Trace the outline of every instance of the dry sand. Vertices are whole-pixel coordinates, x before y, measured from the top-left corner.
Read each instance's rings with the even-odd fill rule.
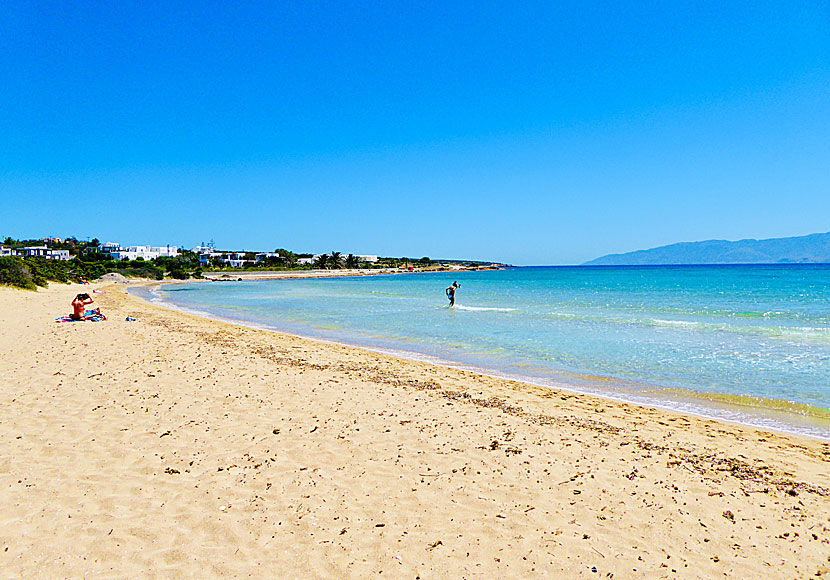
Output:
[[[125,294],[124,287],[108,286],[108,293],[92,295],[110,321],[57,324],[52,319],[67,312],[79,286],[56,285],[36,293],[0,288],[0,490],[0,576],[11,578],[342,578],[806,578],[830,573],[830,447],[827,443],[515,383],[354,349],[231,325],[162,309]]]

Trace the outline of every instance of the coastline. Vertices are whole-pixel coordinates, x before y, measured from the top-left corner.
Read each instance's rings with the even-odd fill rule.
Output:
[[[247,271],[243,270],[236,272],[209,272],[202,275],[208,281],[231,281],[267,280],[296,278],[329,278],[402,274],[418,274],[422,273],[483,271],[503,269],[508,266],[493,267],[489,266],[479,266],[477,267],[467,267],[451,268],[441,267],[419,268],[412,270],[401,268],[342,269],[330,270],[285,270],[265,271],[253,270]],[[195,279],[191,279],[177,282],[198,281]]]
[[[284,279],[291,278],[320,278],[382,275],[387,274],[412,273],[398,268],[380,268],[376,269],[354,269],[320,270],[252,271],[226,272],[209,272],[203,275],[206,281],[220,281],[231,280],[235,281]],[[192,279],[176,282],[191,282],[196,280]]]
[[[189,308],[146,295],[144,290],[167,285],[198,281],[168,281],[133,284],[127,288],[139,290],[132,295],[161,307],[230,324],[288,335],[301,339],[359,349],[417,362],[470,372],[496,379],[525,384],[613,401],[678,413],[702,419],[707,419],[797,436],[804,436],[823,442],[830,442],[830,411],[821,407],[812,407],[783,399],[764,398],[716,392],[704,392],[654,385],[650,388],[635,390],[624,386],[631,381],[608,376],[561,372],[571,380],[546,379],[541,376],[525,375],[427,353],[386,346],[380,346],[327,336],[325,332],[317,333],[265,324],[249,320],[230,318],[206,311]],[[310,271],[298,276],[276,276],[272,278],[250,278],[251,281],[284,278],[322,278],[352,275],[346,272],[337,276],[327,276],[327,271]],[[378,275],[412,272],[377,272]],[[635,380],[634,384],[647,385]]]
[[[0,387],[8,411],[0,426],[3,448],[0,470],[6,495],[2,512],[5,570],[13,576],[226,576],[233,575],[361,578],[382,573],[396,577],[522,578],[545,572],[555,577],[711,577],[724,574],[743,578],[806,577],[829,572],[830,445],[817,440],[525,384],[340,345],[314,341],[204,318],[152,305],[112,285],[94,299],[110,319],[104,323],[54,324],[80,286],[56,284],[32,294],[0,287],[3,375]]]

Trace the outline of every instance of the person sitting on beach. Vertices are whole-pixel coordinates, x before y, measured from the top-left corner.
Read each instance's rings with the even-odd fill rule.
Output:
[[[450,286],[446,288],[445,292],[450,302],[449,306],[452,307],[454,306],[455,298],[455,294],[456,290],[460,287],[456,280]]]
[[[73,314],[70,315],[71,320],[79,321],[84,319],[85,310],[87,305],[93,303],[93,301],[89,295],[90,294],[82,293],[77,295],[71,304],[73,307]]]

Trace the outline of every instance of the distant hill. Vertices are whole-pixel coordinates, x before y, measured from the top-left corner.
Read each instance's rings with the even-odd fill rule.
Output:
[[[830,232],[796,237],[765,239],[761,240],[749,239],[737,241],[715,240],[677,243],[646,250],[642,250],[620,254],[609,254],[587,262],[583,265],[629,265],[714,264],[791,263],[830,263]]]

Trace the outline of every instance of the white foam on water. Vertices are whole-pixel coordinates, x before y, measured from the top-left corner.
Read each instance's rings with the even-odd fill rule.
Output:
[[[697,327],[701,324],[694,321],[674,320],[658,319],[654,319],[650,321],[657,326],[683,327],[690,328]]]
[[[459,305],[457,304],[453,307],[459,310],[472,311],[488,311],[509,312],[516,311],[516,308],[490,307],[478,307]]]

